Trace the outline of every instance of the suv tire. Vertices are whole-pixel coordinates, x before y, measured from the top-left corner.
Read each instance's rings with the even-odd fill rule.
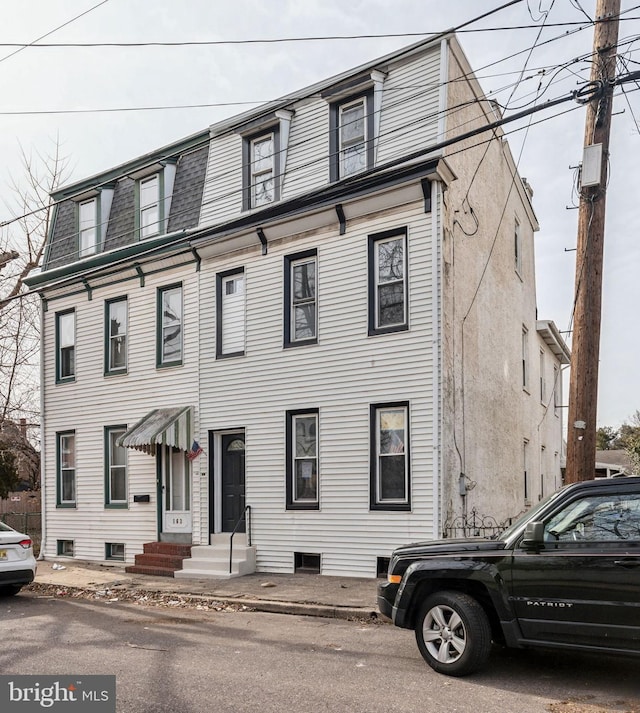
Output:
[[[463,676],[478,670],[487,662],[491,646],[491,629],[486,613],[478,602],[467,594],[453,591],[444,591],[431,594],[425,601],[420,610],[415,626],[415,633],[418,647],[425,661],[437,672],[453,676]]]

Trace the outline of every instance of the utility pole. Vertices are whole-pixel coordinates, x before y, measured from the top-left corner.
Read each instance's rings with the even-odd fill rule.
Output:
[[[617,50],[620,0],[597,0],[591,78],[592,85],[600,88],[588,105],[585,125],[584,154],[581,176],[576,262],[575,294],[568,418],[566,483],[593,479],[595,474],[596,429],[604,235],[606,192],[608,170],[610,130]]]

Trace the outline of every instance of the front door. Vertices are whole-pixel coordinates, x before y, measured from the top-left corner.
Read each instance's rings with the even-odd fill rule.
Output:
[[[168,446],[163,446],[161,454],[162,482],[163,495],[162,502],[162,530],[166,533],[192,533],[192,523],[190,501],[191,497],[190,478],[190,466],[184,451]]]
[[[245,438],[243,432],[222,434],[220,439],[221,453],[221,527],[223,532],[232,532],[243,514],[245,506]],[[238,528],[238,532],[245,532],[245,525],[244,520]]]

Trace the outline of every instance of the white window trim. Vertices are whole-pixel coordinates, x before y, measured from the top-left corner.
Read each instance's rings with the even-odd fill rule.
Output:
[[[355,100],[346,102],[339,105],[338,110],[338,158],[339,174],[340,178],[345,178],[362,172],[367,170],[367,147],[369,139],[368,132],[368,112],[370,108],[368,104],[367,96],[365,95]],[[343,118],[344,113],[361,104],[363,108],[363,130],[362,137],[345,142],[342,140]],[[349,172],[345,171],[345,151],[348,149],[362,144],[365,159],[363,168]]]
[[[93,197],[78,204],[78,254],[80,258],[94,254],[98,251],[99,236],[98,207],[98,197]],[[86,245],[84,244],[86,236],[90,236],[90,242]],[[91,215],[87,216],[85,210],[91,207]]]
[[[140,238],[146,238],[158,235],[162,232],[162,227],[161,182],[159,172],[139,180],[138,186],[139,196],[139,222]],[[146,203],[143,203],[143,194],[144,186],[155,181],[156,185],[155,198]],[[155,209],[157,212],[157,219],[146,226],[143,218],[144,214]]]
[[[276,202],[276,196],[276,139],[275,132],[267,132],[255,137],[250,140],[249,153],[250,196],[251,208],[257,208]],[[254,171],[255,157],[255,145],[267,141],[271,141],[272,150],[270,163],[269,167],[258,171]],[[263,200],[258,202],[256,192],[257,180],[268,175],[271,177],[272,193],[273,197],[272,200]]]

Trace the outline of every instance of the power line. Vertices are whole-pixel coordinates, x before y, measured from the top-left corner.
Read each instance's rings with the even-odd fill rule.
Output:
[[[103,0],[85,11],[67,21],[34,40],[30,43],[22,45],[10,45],[12,44],[0,45],[6,47],[17,46],[18,48],[13,52],[0,59],[0,63],[3,62],[27,48],[37,46],[38,42],[72,23],[108,2],[110,0]]]

